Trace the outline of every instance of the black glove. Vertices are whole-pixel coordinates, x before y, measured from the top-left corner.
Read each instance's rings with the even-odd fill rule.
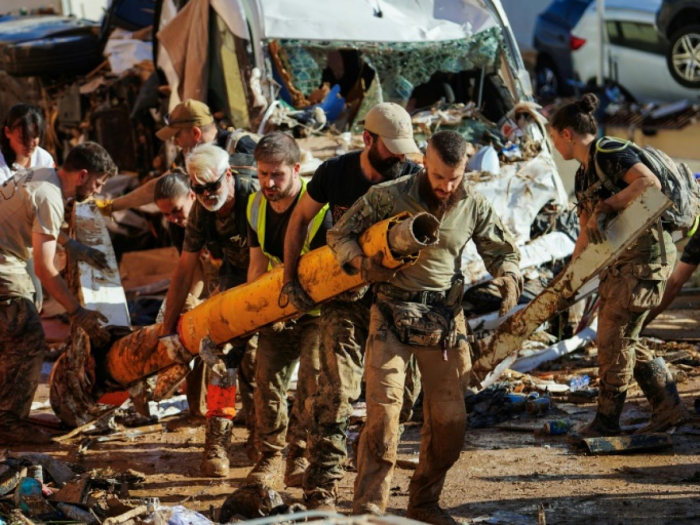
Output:
[[[316,305],[315,301],[312,299],[297,280],[293,280],[283,286],[278,301],[278,305],[282,308],[284,308],[291,302],[296,309],[301,312],[307,312],[313,309]]]
[[[99,347],[107,344],[110,339],[110,335],[107,329],[101,325],[101,321],[107,324],[108,320],[104,315],[97,311],[87,309],[80,305],[75,311],[69,314],[70,322],[81,328],[86,332],[92,343]]]
[[[64,246],[65,249],[71,258],[79,261],[83,261],[96,268],[102,270],[108,268],[107,257],[103,252],[87,246],[71,238]]]
[[[387,268],[382,265],[383,259],[383,252],[379,252],[371,257],[367,257],[363,258],[361,268],[361,274],[362,280],[369,283],[384,282],[390,281],[397,274],[397,269],[393,269]]]

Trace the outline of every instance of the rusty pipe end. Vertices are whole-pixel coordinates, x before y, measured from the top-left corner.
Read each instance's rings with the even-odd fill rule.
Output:
[[[428,246],[434,244],[438,241],[438,236],[437,232],[440,224],[438,219],[434,216],[426,212],[421,212],[391,227],[388,233],[388,243],[392,253],[398,256],[406,256],[411,255]]]

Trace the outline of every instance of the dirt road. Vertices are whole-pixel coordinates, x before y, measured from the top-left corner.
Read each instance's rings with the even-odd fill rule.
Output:
[[[662,452],[602,457],[587,455],[567,444],[567,437],[535,437],[532,431],[508,431],[493,429],[468,430],[460,460],[448,475],[441,503],[456,518],[467,522],[486,516],[492,516],[490,523],[537,523],[538,507],[543,506],[547,523],[620,523],[700,523],[700,442],[691,425],[674,433],[674,447]],[[96,444],[81,459],[77,455],[77,440],[71,445],[54,446],[49,451],[58,457],[97,469],[109,467],[118,472],[133,469],[146,474],[146,482],[131,494],[140,497],[158,497],[163,503],[176,504],[186,499],[185,506],[207,513],[219,508],[226,496],[242,484],[250,466],[243,449],[246,429],[236,426],[230,454],[233,469],[228,480],[205,479],[198,472],[204,435],[202,421],[173,418],[169,424],[172,431],[142,436],[127,442]],[[534,428],[558,415],[569,417],[580,425],[593,416],[594,405],[574,405],[559,403],[557,411],[540,421],[512,421],[508,423]],[[405,514],[411,470],[396,469],[388,512],[399,515]],[[640,424],[648,414],[648,407],[636,385],[631,391],[623,418],[625,424]],[[421,426],[414,424],[404,432],[399,451],[402,458],[416,458]],[[340,510],[350,512],[354,472],[350,471],[340,487]],[[699,392],[700,380],[692,376],[679,387],[690,410]],[[280,478],[274,486],[290,502],[302,498],[300,489],[285,489]],[[47,386],[43,385],[37,394],[37,400],[45,399]]]

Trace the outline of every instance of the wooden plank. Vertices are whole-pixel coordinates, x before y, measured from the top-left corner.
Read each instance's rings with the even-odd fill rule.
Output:
[[[88,246],[96,249],[106,254],[109,267],[103,270],[96,269],[85,262],[79,261],[77,265],[77,294],[80,301],[86,308],[99,311],[109,319],[108,325],[131,327],[125,292],[122,287],[121,280],[113,247],[103,217],[98,211],[94,202],[75,203],[72,227],[76,240]]]

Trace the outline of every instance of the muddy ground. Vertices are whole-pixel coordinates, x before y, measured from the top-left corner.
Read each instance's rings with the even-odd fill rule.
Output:
[[[561,397],[555,411],[538,420],[524,416],[506,423],[510,430],[492,428],[471,430],[466,433],[460,461],[448,474],[441,503],[456,518],[467,522],[486,516],[501,516],[499,523],[537,523],[538,508],[543,507],[547,523],[700,523],[700,422],[694,421],[673,433],[673,448],[658,452],[611,456],[591,456],[568,444],[567,437],[536,437],[533,431],[545,421],[566,416],[579,425],[592,418],[595,404],[576,405],[565,403]],[[243,427],[236,427],[230,453],[232,468],[228,479],[214,480],[201,477],[199,467],[204,436],[202,420],[183,415],[167,419],[170,431],[142,436],[128,441],[94,444],[82,458],[77,455],[79,439],[45,449],[60,458],[79,463],[88,468],[110,467],[117,472],[133,469],[146,474],[146,482],[131,494],[137,497],[157,497],[165,504],[183,503],[188,507],[206,513],[219,508],[227,495],[242,484],[250,466],[243,448],[246,432]],[[405,515],[411,470],[396,469],[388,513]],[[648,406],[636,384],[631,390],[623,417],[623,424],[639,426],[649,414]],[[400,457],[407,459],[417,457],[421,424],[413,423],[407,427],[400,444]],[[695,414],[694,401],[700,394],[700,377],[691,370],[679,387],[686,405]],[[340,511],[350,512],[355,474],[351,468],[340,488]],[[301,490],[283,487],[281,473],[274,486],[289,502],[301,499]],[[590,363],[591,351],[555,366],[574,369]],[[46,400],[46,375],[35,401]],[[673,316],[660,319],[661,323],[673,320]],[[528,519],[519,522],[517,514]]]

